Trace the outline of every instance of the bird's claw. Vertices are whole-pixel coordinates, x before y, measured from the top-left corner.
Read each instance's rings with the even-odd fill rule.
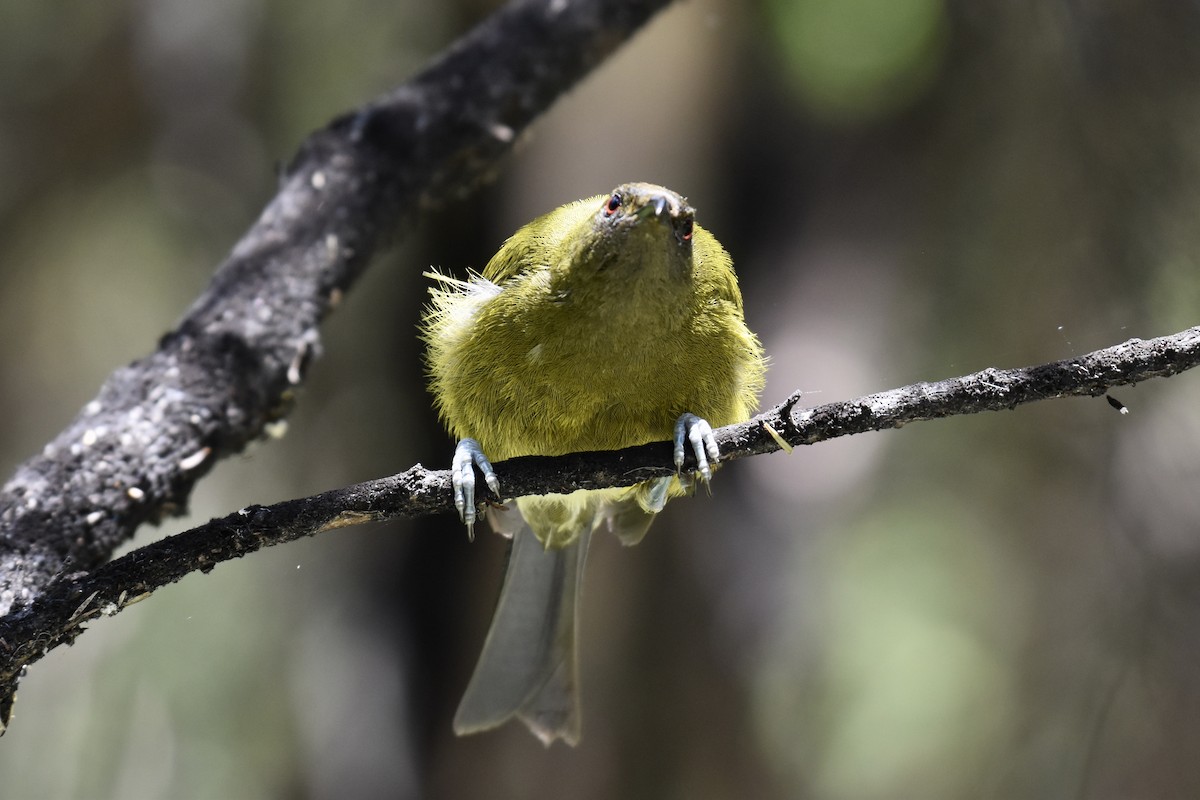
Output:
[[[711,426],[706,420],[690,413],[684,413],[677,420],[674,433],[674,462],[678,471],[682,471],[688,445],[694,454],[697,462],[697,470],[703,483],[708,484],[712,476],[711,464],[719,463],[720,455]]]
[[[499,497],[500,484],[491,464],[477,441],[469,437],[460,441],[456,447],[452,463],[452,481],[455,506],[461,519],[467,526],[469,538],[473,539],[473,527],[477,518],[475,493],[476,483],[474,468],[478,467],[491,491]]]

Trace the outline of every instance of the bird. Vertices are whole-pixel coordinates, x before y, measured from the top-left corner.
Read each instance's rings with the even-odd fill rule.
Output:
[[[493,530],[512,539],[506,574],[489,633],[453,722],[457,735],[489,730],[517,717],[547,746],[559,739],[576,746],[581,736],[577,638],[584,566],[592,533],[606,529],[628,545],[639,542],[668,499],[693,492],[697,479],[707,487],[720,456],[712,428],[748,420],[763,388],[766,361],[761,343],[745,323],[742,299],[730,256],[711,233],[695,223],[695,210],[682,195],[659,185],[631,181],[605,194],[567,203],[526,224],[509,237],[481,271],[463,280],[435,272],[421,326],[430,388],[439,417],[457,441],[452,464],[455,505],[472,536],[477,517],[475,469],[502,503],[484,512]],[[619,448],[671,439],[677,475],[643,481],[633,486],[505,499],[492,460]],[[695,455],[696,473],[681,474],[687,453]]]

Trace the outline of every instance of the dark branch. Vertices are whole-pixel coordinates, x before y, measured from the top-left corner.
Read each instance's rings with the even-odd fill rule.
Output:
[[[82,577],[58,580],[32,605],[0,619],[0,686],[13,685],[19,672],[57,645],[73,642],[90,620],[111,614],[194,571],[208,572],[217,564],[269,546],[359,523],[453,511],[449,471],[430,471],[418,465],[405,473],[267,507],[255,506],[141,548]],[[1177,374],[1200,364],[1200,326],[1171,336],[1145,341],[1134,340],[1073,359],[1023,369],[992,369],[933,383],[920,383],[873,395],[807,409],[798,406],[799,394],[749,421],[720,429],[716,434],[725,461],[776,451],[781,447],[768,427],[790,445],[813,444],[847,435],[900,427],[910,422],[1010,408],[1033,401],[1070,396],[1100,396],[1113,387]],[[507,497],[629,485],[649,478],[674,474],[671,445],[663,441],[617,451],[585,453],[556,457],[523,457],[495,464]]]
[[[318,325],[360,274],[373,254],[423,208],[466,193],[488,176],[529,123],[660,9],[669,0],[520,0],[492,16],[411,81],[309,137],[290,166],[277,194],[218,270],[210,286],[152,354],[114,372],[78,417],[39,454],[22,464],[0,492],[0,614],[31,603],[55,577],[96,568],[143,523],[182,511],[195,483],[220,459],[238,452],[289,410],[294,389],[319,346]]]

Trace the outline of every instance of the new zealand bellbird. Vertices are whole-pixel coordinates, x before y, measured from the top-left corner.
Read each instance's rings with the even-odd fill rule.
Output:
[[[747,420],[763,385],[764,357],[758,339],[745,325],[741,298],[730,256],[710,233],[694,223],[694,209],[676,192],[647,183],[628,183],[604,195],[569,203],[527,224],[506,241],[481,274],[465,282],[439,275],[421,328],[428,350],[431,391],[442,419],[459,442],[453,462],[456,505],[469,528],[475,522],[475,466],[498,496],[501,488],[487,456],[495,459],[619,448],[674,438],[676,464],[682,468],[686,448],[695,452],[700,479],[707,482],[719,454],[710,428]],[[675,476],[621,488],[516,498],[486,512],[493,529],[513,539],[503,590],[483,650],[453,723],[459,735],[489,729],[517,715],[547,745],[558,737],[574,745],[581,734],[575,632],[584,564],[591,532],[605,527],[627,544],[637,543],[668,499],[689,491],[695,478]]]

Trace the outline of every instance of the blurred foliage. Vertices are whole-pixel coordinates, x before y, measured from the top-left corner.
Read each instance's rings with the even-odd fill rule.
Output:
[[[1200,439],[1194,375],[1116,391],[1132,412],[1122,418],[1100,399],[1048,402],[1006,413],[933,422],[727,466],[709,497],[674,504],[637,549],[599,539],[589,569],[583,628],[584,742],[578,750],[544,749],[518,726],[458,741],[449,721],[485,632],[500,580],[504,544],[487,535],[470,546],[451,518],[344,531],[264,552],[162,591],[37,664],[23,684],[12,729],[0,742],[4,797],[715,797],[843,798],[1188,797],[1200,795],[1200,682],[1193,657],[1200,645]],[[535,126],[495,186],[435,215],[372,268],[325,327],[323,349],[286,434],[220,466],[195,493],[190,516],[141,534],[140,542],[248,504],[298,496],[450,457],[427,401],[414,331],[427,267],[479,268],[511,230],[542,211],[631,179],[658,181],[684,192],[736,259],[751,321],[773,358],[765,405],[801,389],[812,404],[985,368],[1048,362],[1126,339],[1165,334],[1200,322],[1200,86],[1200,6],[1168,0],[1029,1],[696,0],[673,7]],[[146,1],[102,4],[15,3],[0,27],[0,383],[0,452],[10,469],[56,433],[114,367],[145,353],[186,307],[273,190],[276,170],[309,130],[401,80],[497,3]]]
[[[810,111],[819,116],[844,122],[857,122],[882,117],[901,109],[922,94],[938,73],[945,22],[944,3],[939,0],[767,0],[766,5],[772,32],[779,42],[788,76],[794,81]]]

